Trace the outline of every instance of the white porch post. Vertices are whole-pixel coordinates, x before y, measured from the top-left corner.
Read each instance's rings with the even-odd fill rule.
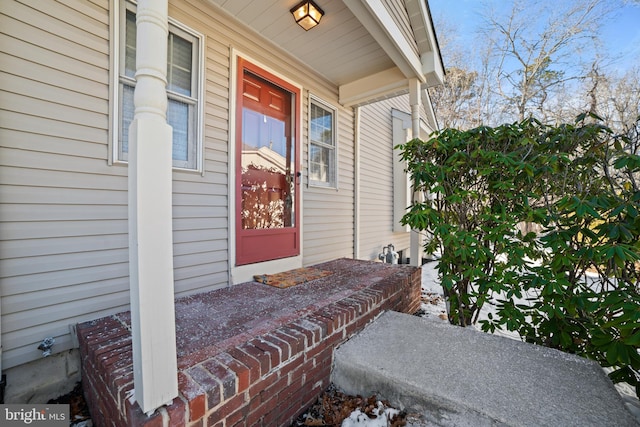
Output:
[[[137,15],[136,77],[137,81],[134,94],[135,114],[129,130],[129,173],[128,180],[129,202],[129,251],[135,399],[145,413],[150,413],[159,407],[172,401],[177,395],[177,367],[174,302],[172,225],[172,129],[166,122],[167,97],[166,92],[166,77],[168,22],[168,0],[138,0]]]
[[[421,104],[420,89],[420,82],[417,78],[409,79],[409,94],[411,111],[412,131],[412,137],[416,138],[420,137],[420,108]],[[410,237],[410,263],[414,266],[421,266],[423,249],[423,241],[422,234],[418,231],[412,229]],[[420,192],[413,191],[413,201],[421,201],[422,197],[422,193]]]

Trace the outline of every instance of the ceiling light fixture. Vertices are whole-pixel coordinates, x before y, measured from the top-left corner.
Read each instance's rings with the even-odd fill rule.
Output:
[[[297,24],[299,25],[307,31],[319,24],[320,20],[324,14],[323,10],[310,0],[306,0],[301,2],[290,10]]]

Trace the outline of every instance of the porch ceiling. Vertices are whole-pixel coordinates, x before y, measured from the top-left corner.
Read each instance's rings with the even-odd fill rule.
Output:
[[[237,20],[248,28],[266,38],[319,73],[339,88],[341,101],[345,105],[359,105],[408,92],[408,79],[416,78],[426,87],[441,84],[442,67],[427,5],[425,0],[400,0],[404,4],[411,21],[412,40],[408,42],[402,38],[402,29],[395,25],[392,10],[385,6],[387,2],[383,0],[315,0],[325,13],[319,25],[309,31],[305,31],[295,23],[289,11],[300,0],[206,0],[219,8],[231,18]]]

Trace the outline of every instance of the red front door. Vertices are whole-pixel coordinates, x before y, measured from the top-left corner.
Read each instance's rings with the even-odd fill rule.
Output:
[[[243,60],[239,59],[236,157],[236,264],[241,265],[299,255],[299,156],[296,114],[299,103],[299,89]]]

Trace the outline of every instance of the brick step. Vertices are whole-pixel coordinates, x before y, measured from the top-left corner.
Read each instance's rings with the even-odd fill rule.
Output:
[[[95,424],[101,426],[287,426],[315,400],[329,384],[334,349],[388,309],[408,313],[416,312],[420,303],[421,272],[420,268],[346,259],[339,259],[313,267],[334,271],[333,275],[286,289],[279,289],[253,282],[178,299],[176,303],[176,323],[179,396],[147,418],[130,398],[133,387],[133,369],[130,328],[130,313],[126,312],[78,325],[78,337],[80,342],[85,393]]]

